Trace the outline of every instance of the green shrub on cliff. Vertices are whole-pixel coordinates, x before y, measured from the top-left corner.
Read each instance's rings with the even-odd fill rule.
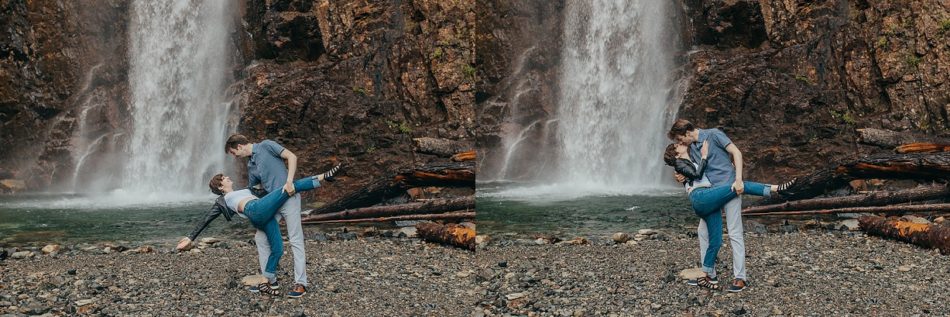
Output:
[[[878,48],[882,48],[886,46],[888,43],[888,41],[886,37],[882,36],[878,38],[876,45]]]
[[[941,28],[940,26],[941,31],[945,33],[950,32],[950,18],[949,18],[941,21]]]
[[[473,65],[466,64],[461,68],[463,68],[463,72],[468,76],[474,78],[476,71],[475,67],[471,66]]]
[[[921,60],[921,58],[915,55],[911,54],[905,58],[905,62],[910,66],[915,68],[920,64]]]

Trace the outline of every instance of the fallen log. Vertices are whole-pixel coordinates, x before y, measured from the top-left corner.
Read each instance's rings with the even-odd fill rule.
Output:
[[[476,151],[474,150],[470,150],[472,151],[469,151],[458,153],[452,156],[450,160],[458,162],[465,161],[471,161],[476,159]]]
[[[870,157],[843,164],[836,169],[836,173],[848,175],[852,177],[863,178],[920,179],[941,179],[950,177],[950,153],[913,153],[911,154],[901,154]]]
[[[886,148],[895,148],[901,145],[913,143],[950,143],[950,139],[942,137],[908,132],[899,132],[888,130],[868,128],[856,129],[859,135],[858,142],[865,144],[878,146]]]
[[[858,178],[911,179],[945,179],[950,178],[950,152],[934,153],[890,154],[858,159],[812,173],[802,177],[791,187],[781,199],[788,200],[794,200],[814,197],[825,193],[829,190],[844,186],[848,181]]]
[[[341,198],[313,210],[311,214],[322,214],[375,205],[383,201],[405,194],[407,189],[412,186],[475,186],[475,162],[452,162],[431,164],[416,168],[403,171],[379,178],[360,188],[345,195]]]
[[[470,161],[464,162],[456,162],[432,164],[417,168],[400,172],[396,177],[396,180],[405,182],[414,186],[443,186],[447,185],[466,186],[475,186],[475,162]]]
[[[461,197],[463,198],[441,199],[395,205],[377,206],[368,207],[346,210],[338,212],[310,215],[300,220],[303,222],[310,222],[364,218],[391,216],[410,214],[428,214],[467,209],[472,209],[476,206],[474,197]]]
[[[950,152],[950,144],[923,143],[912,143],[898,146],[895,150],[895,152],[903,154],[910,153],[931,153],[946,152]]]
[[[783,211],[808,210],[831,209],[837,208],[867,206],[876,206],[889,205],[919,201],[938,199],[942,197],[950,197],[950,187],[944,185],[936,186],[922,187],[894,192],[884,191],[872,192],[868,194],[862,194],[838,197],[820,198],[791,201],[778,204],[750,207],[743,210],[743,213],[763,213]]]
[[[448,244],[464,248],[475,251],[475,238],[476,234],[475,230],[467,227],[456,224],[451,224],[445,225],[429,222],[416,224],[417,233],[419,237],[426,241]]]
[[[864,216],[858,219],[860,228],[869,234],[896,239],[900,241],[908,242],[922,247],[939,249],[942,254],[950,254],[950,227],[936,225],[915,223],[907,221],[901,221],[897,219],[888,219],[883,217],[871,216]]]
[[[408,187],[405,183],[395,180],[391,177],[385,177],[376,180],[354,191],[349,193],[338,199],[313,210],[310,214],[318,214],[334,212],[342,210],[369,206],[377,204],[382,201],[402,195]]]
[[[416,148],[416,152],[436,155],[444,157],[449,157],[454,154],[472,149],[474,147],[471,142],[459,141],[437,138],[424,137],[420,138],[414,138],[413,141]]]
[[[337,220],[303,221],[304,224],[330,224],[353,223],[380,222],[398,221],[419,220],[450,220],[473,219],[477,216],[474,211],[467,210],[469,211],[460,211],[435,214],[415,214],[384,217],[370,218],[351,219]]]
[[[765,212],[743,213],[743,216],[776,216],[799,215],[812,215],[829,214],[852,213],[871,213],[900,214],[914,212],[950,212],[950,203],[946,204],[903,205],[882,206],[860,207],[853,207],[818,210],[785,211],[771,212]]]

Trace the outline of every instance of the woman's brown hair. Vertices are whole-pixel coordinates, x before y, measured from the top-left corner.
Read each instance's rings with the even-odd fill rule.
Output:
[[[223,174],[215,174],[211,179],[209,183],[210,188],[213,193],[218,195],[222,195],[222,193],[220,189],[219,189],[222,185],[222,183],[224,176]]]
[[[670,143],[666,148],[664,152],[663,159],[665,163],[669,166],[671,166],[675,167],[675,162],[677,158],[678,154],[676,148],[677,145],[674,143]]]

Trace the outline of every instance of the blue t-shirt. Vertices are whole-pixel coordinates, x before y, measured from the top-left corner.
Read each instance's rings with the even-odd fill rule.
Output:
[[[261,183],[266,191],[271,192],[281,189],[287,181],[288,171],[283,159],[280,155],[284,148],[276,142],[269,140],[264,140],[259,143],[252,145],[252,154],[247,164],[248,168],[248,188],[252,187]]]
[[[699,129],[698,141],[691,144],[689,148],[689,155],[694,162],[699,162],[701,158],[701,153],[702,143],[707,140],[709,141],[709,147],[705,174],[714,187],[733,183],[735,180],[735,167],[732,162],[731,155],[726,151],[726,147],[733,142],[720,129]]]

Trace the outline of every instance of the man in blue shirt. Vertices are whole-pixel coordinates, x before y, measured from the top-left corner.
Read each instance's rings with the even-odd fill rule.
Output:
[[[737,193],[737,197],[728,202],[722,210],[726,217],[728,231],[733,257],[734,280],[729,288],[729,292],[740,292],[746,288],[745,252],[742,221],[741,216],[741,195],[745,189],[742,177],[743,166],[742,153],[720,129],[699,129],[687,120],[679,119],[673,124],[667,136],[674,141],[689,146],[689,156],[696,162],[700,161],[700,150],[704,141],[709,141],[709,146],[705,173],[713,187],[731,184],[732,189]],[[700,256],[702,261],[709,243],[709,238],[705,222],[701,220],[698,229],[698,234],[700,242]],[[682,182],[684,179],[683,175],[675,174],[677,181]]]
[[[293,192],[293,183],[297,165],[297,156],[272,140],[264,140],[259,143],[251,143],[244,135],[236,134],[230,136],[226,143],[226,151],[237,158],[248,157],[248,188],[260,185],[268,192],[284,190],[288,192]],[[287,295],[291,297],[302,297],[306,292],[307,281],[306,264],[306,257],[303,230],[301,220],[301,200],[299,194],[294,194],[280,209],[275,217],[284,219],[287,230],[287,235],[293,254],[295,285]],[[255,235],[255,239],[259,255],[259,261],[263,272],[268,257],[270,253],[270,247],[266,235],[259,229]]]

